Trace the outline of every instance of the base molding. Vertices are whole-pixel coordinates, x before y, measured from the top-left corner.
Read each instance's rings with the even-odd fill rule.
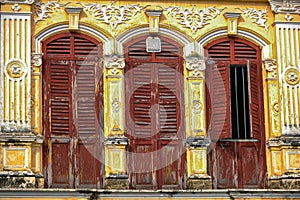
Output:
[[[300,187],[300,176],[298,177],[287,177],[283,176],[283,177],[270,178],[268,182],[268,188],[271,189],[299,189]]]
[[[0,172],[0,188],[44,188],[44,177],[39,173],[28,172],[16,171],[4,171]]]
[[[189,178],[187,181],[187,189],[212,189],[212,182],[211,178]]]
[[[107,189],[129,189],[129,179],[127,178],[106,178],[104,184],[104,188]]]

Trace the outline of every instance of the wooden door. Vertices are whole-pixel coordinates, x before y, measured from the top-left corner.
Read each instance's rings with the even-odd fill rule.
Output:
[[[210,174],[212,175],[214,188],[264,188],[266,175],[265,152],[265,142],[263,112],[262,75],[261,73],[260,48],[245,40],[236,38],[223,38],[208,44],[205,48],[206,56],[213,60],[216,64],[207,66],[206,73],[206,82],[207,86],[206,93],[206,99],[207,121],[208,133],[212,141],[211,144],[209,164]]]
[[[43,117],[44,125],[45,142],[44,147],[44,160],[46,187],[78,188],[79,187],[100,187],[101,183],[101,168],[100,159],[101,151],[100,136],[102,128],[99,117],[103,108],[102,97],[102,79],[100,75],[101,67],[98,60],[101,53],[101,47],[99,42],[80,34],[70,33],[64,33],[53,37],[44,42],[43,46],[44,50],[43,83],[45,101],[43,105],[44,113]]]
[[[146,53],[146,38],[142,37],[126,45],[127,58],[126,77],[126,131],[127,135],[130,139],[130,179],[132,188],[154,189],[161,188],[182,188],[182,180],[184,171],[183,138],[184,123],[183,118],[183,90],[181,48],[179,45],[165,38],[162,39],[162,52],[158,53]]]

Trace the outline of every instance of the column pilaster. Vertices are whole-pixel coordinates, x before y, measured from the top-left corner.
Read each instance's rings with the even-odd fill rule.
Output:
[[[124,104],[124,89],[123,70],[125,66],[125,60],[122,56],[116,55],[104,56],[104,67],[105,65],[104,74],[104,88],[105,108],[104,106],[105,114],[105,125],[106,125],[104,133],[105,137],[104,145],[105,151],[105,188],[110,189],[129,189],[129,183],[127,171],[127,162],[126,151],[128,144],[128,140],[125,135],[124,124],[124,110],[125,112]]]
[[[186,132],[187,142],[186,146],[187,158],[187,178],[188,176],[187,184],[188,189],[208,189],[212,187],[211,182],[211,177],[207,173],[207,156],[208,152],[207,148],[210,142],[206,134],[205,107],[205,72],[206,64],[205,59],[196,55],[192,55],[194,56],[187,57],[185,61],[186,71],[186,91],[188,91],[186,95]]]

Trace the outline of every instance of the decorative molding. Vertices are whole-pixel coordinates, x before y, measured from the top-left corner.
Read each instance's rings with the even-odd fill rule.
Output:
[[[276,115],[280,114],[279,113],[279,106],[278,102],[275,102],[272,106],[272,112]]]
[[[271,6],[272,11],[274,11],[276,13],[287,13],[292,14],[292,13],[296,14],[300,14],[300,3],[299,1],[287,0],[269,0],[269,2]]]
[[[32,65],[36,67],[40,67],[42,64],[42,55],[44,54],[36,53],[32,53],[31,57],[32,61]]]
[[[297,86],[299,84],[300,80],[300,73],[297,67],[293,66],[288,66],[284,72],[283,73],[283,77],[282,77],[287,84],[291,86]]]
[[[204,71],[206,67],[205,64],[205,60],[200,56],[189,56],[191,57],[187,57],[185,61],[186,61],[186,67],[190,72],[191,70],[194,76],[199,76],[201,73],[201,71]]]
[[[143,7],[138,4],[130,4],[119,6],[121,5],[114,5],[114,3],[111,3],[108,5],[96,3],[86,3],[88,4],[81,3],[77,3],[83,6],[85,10],[95,17],[98,20],[104,23],[109,24],[112,29],[115,30],[117,29],[117,26],[129,20],[134,16],[142,11],[142,10],[148,6]]]
[[[19,12],[21,10],[21,6],[20,8],[19,4],[15,3],[17,4],[15,4],[12,6],[12,10],[15,12]]]
[[[36,24],[37,22],[41,21],[50,17],[49,14],[52,13],[58,9],[65,6],[69,4],[71,2],[68,2],[64,4],[60,4],[59,1],[52,1],[48,0],[46,3],[40,2],[42,1],[37,1],[35,4],[36,15],[34,19],[34,23]]]
[[[262,10],[258,10],[254,8],[250,8],[246,9],[236,8],[242,11],[246,17],[250,18],[252,22],[257,24],[258,26],[263,27],[264,27],[267,32],[268,32],[269,25],[266,24],[268,15],[268,11],[266,9]]]
[[[111,103],[112,111],[114,112],[118,112],[120,110],[120,106],[121,102],[120,101],[115,99],[115,101],[114,99]]]
[[[266,59],[264,60],[263,61],[263,62],[265,66],[265,68],[268,73],[268,78],[277,78],[277,71],[276,60],[272,59]]]
[[[110,56],[105,56],[104,59],[104,65],[107,69],[111,69],[113,75],[115,75],[119,74],[120,69],[124,69],[125,67],[125,61],[124,57],[122,57],[117,55],[114,55]]]
[[[34,3],[35,0],[0,0],[0,3],[4,3],[3,4],[8,3],[19,4],[17,3],[22,4],[30,4]]]
[[[65,10],[68,14],[69,16],[69,29],[72,30],[78,30],[79,26],[79,23],[80,15],[82,12],[83,8],[79,7],[81,8],[75,7],[66,7]]]
[[[180,22],[180,24],[187,28],[188,28],[194,33],[198,32],[197,31],[210,23],[209,21],[215,18],[221,14],[221,13],[225,8],[218,9],[214,7],[209,7],[202,10],[197,8],[195,8],[195,4],[191,9],[177,6],[172,6],[165,9],[167,11],[167,15],[170,15]]]
[[[293,20],[293,18],[288,12],[285,17],[285,19],[289,22]]]
[[[27,68],[26,64],[22,61],[18,59],[11,59],[6,65],[5,70],[6,68],[5,72],[8,77],[12,79],[19,79],[25,76],[27,72]]]
[[[28,152],[28,148],[26,147],[4,147],[3,154],[3,167],[6,169],[17,169],[15,168],[25,169],[29,167],[29,161]]]
[[[30,132],[30,126],[27,124],[21,124],[14,122],[3,122],[1,126],[1,132],[5,132],[10,133],[15,132],[13,133],[17,132],[19,133]]]

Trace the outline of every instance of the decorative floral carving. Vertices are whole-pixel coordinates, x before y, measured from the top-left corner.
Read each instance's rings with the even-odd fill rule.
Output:
[[[289,67],[288,67],[286,71],[284,73],[284,78],[286,83],[292,86],[293,86],[297,85],[300,81],[300,75],[299,70],[295,67],[291,66]]]
[[[277,69],[276,62],[276,61],[272,59],[265,59],[267,60],[263,60],[264,66],[265,64],[266,71],[267,71],[269,75],[267,76],[270,78],[277,78],[277,74],[276,67]]]
[[[65,6],[71,2],[68,2],[64,4],[60,4],[59,1],[49,1],[49,0],[45,3],[44,3],[40,1],[36,2],[35,6],[36,12],[36,18],[35,16],[34,21],[35,25],[36,23],[50,17],[49,14],[52,13],[58,9],[64,6]]]
[[[36,67],[40,67],[42,64],[42,54],[36,53],[32,53],[32,65]]]
[[[292,22],[293,18],[288,12],[285,17],[286,20],[290,22],[291,20]]]
[[[195,76],[199,76],[202,70],[203,71],[204,71],[206,66],[205,65],[205,60],[201,57],[199,57],[195,56],[197,57],[191,56],[193,57],[187,57],[186,60],[186,68],[191,71],[193,71],[193,75]]]
[[[120,57],[116,55],[112,55],[114,56],[109,56],[105,57],[104,62],[105,62],[104,64],[107,69],[111,69],[113,74],[116,75],[119,73],[119,69],[123,69],[125,66],[125,61],[123,57]]]
[[[118,112],[120,109],[120,101],[116,100],[113,100],[111,103],[112,109],[114,112]]]
[[[269,0],[271,7],[272,11],[274,11],[276,13],[294,13],[299,14],[300,12],[300,3],[299,1],[287,0]]]
[[[266,24],[268,15],[268,11],[266,9],[262,10],[258,10],[254,8],[245,9],[237,8],[243,12],[245,16],[251,19],[254,24],[255,22],[258,26],[263,27],[264,27],[266,31],[268,31],[269,25]]]
[[[15,4],[12,6],[12,10],[15,12],[19,12],[21,10],[21,6],[20,8],[19,4]]]
[[[98,20],[105,23],[110,25],[112,29],[116,29],[118,25],[123,23],[126,21],[130,20],[130,18],[134,16],[138,13],[142,11],[141,10],[145,8],[146,7],[143,7],[138,4],[130,4],[122,6],[118,6],[113,4],[115,3],[110,3],[109,5],[93,3],[84,4],[82,3],[77,3],[82,5],[86,11],[87,11],[91,14]]]
[[[27,4],[31,4],[35,1],[33,0],[0,0],[0,3],[16,3]]]
[[[193,109],[199,111],[200,109],[201,111],[203,107],[201,102],[195,102],[193,106]]]
[[[21,78],[25,73],[25,68],[26,70],[24,63],[22,61],[18,60],[11,60],[11,62],[10,60],[6,66],[6,71],[7,75],[11,78]]]
[[[199,29],[203,28],[205,25],[209,24],[208,20],[209,21],[217,17],[225,8],[219,9],[218,9],[214,7],[209,7],[202,10],[199,9],[194,6],[190,9],[188,8],[184,8],[177,6],[172,6],[165,9],[166,11],[167,9],[167,15],[171,15],[171,16],[176,18],[179,22],[187,28],[190,28],[193,33],[194,33]]]

